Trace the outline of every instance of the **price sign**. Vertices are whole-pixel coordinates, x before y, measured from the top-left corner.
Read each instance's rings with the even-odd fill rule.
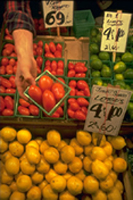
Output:
[[[128,32],[130,24],[132,14],[129,14],[117,12],[104,12],[104,16],[103,29],[102,34],[101,45],[100,49],[101,51],[116,52],[121,52],[121,53],[125,52],[127,40]]]
[[[95,132],[110,135],[117,135],[119,131],[121,125],[127,108],[128,103],[130,99],[131,95],[132,92],[127,90],[123,90],[116,88],[102,86],[94,85],[92,89],[92,93],[88,110],[88,112],[84,127],[84,130],[92,132]]]
[[[44,16],[45,27],[48,28],[62,26],[73,26],[73,1],[69,1],[55,0],[57,1],[49,0],[44,0],[46,1],[42,1],[43,6]]]

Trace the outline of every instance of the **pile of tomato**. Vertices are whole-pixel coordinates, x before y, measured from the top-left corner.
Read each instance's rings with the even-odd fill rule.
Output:
[[[67,70],[68,70],[67,73],[67,77],[79,77],[83,78],[87,76],[88,69],[86,65],[86,62],[82,61],[79,62],[77,61],[78,62],[68,61]]]
[[[52,74],[56,76],[56,75],[59,76],[63,76],[64,74],[64,69],[65,65],[64,67],[65,63],[64,65],[64,60],[59,59],[57,60],[53,59],[51,60],[46,60],[44,66],[44,70],[42,71],[46,71],[47,70]]]

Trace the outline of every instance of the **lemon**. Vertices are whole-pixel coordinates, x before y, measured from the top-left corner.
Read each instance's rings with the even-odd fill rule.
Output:
[[[26,147],[31,146],[35,148],[39,151],[39,144],[36,142],[38,141],[32,140],[30,141],[26,144]]]
[[[47,141],[48,140],[44,140],[44,142],[43,140],[40,146],[40,152],[43,154],[45,150],[49,148],[50,147]]]
[[[1,129],[1,136],[4,140],[5,142],[9,142],[13,141],[16,137],[17,133],[15,129],[11,127],[7,126]]]
[[[41,173],[47,173],[48,172],[50,168],[50,164],[43,158],[45,157],[41,155],[41,158],[39,162],[36,166],[37,171]]]
[[[40,173],[37,171],[35,171],[31,176],[31,178],[34,185],[35,183],[35,185],[39,184],[43,181],[44,175],[45,174]]]
[[[92,171],[92,160],[87,156],[85,156],[83,160],[83,167],[85,171],[90,172]]]
[[[8,186],[10,187],[12,192],[17,191],[17,188],[16,181],[12,181],[10,185]]]
[[[24,146],[20,143],[18,141],[14,141],[10,143],[9,146],[9,150],[13,156],[17,157],[21,157],[22,153],[23,155],[24,150]]]
[[[11,190],[10,187],[5,184],[0,184],[0,199],[3,200],[8,200],[11,194]]]
[[[77,177],[82,181],[84,180],[86,176],[85,171],[86,170],[82,169],[77,173],[74,175]]]
[[[102,147],[106,154],[108,156],[112,155],[113,149],[112,145],[107,141],[106,141],[104,146]]]
[[[96,193],[92,194],[92,200],[107,200],[107,196],[106,193],[105,193],[101,190],[99,189]]]
[[[117,179],[115,183],[115,187],[118,189],[121,194],[123,193],[124,189],[123,183],[119,180]]]
[[[70,145],[74,148],[75,152],[75,155],[78,156],[82,154],[83,152],[83,146],[81,146],[78,142],[76,138],[72,138],[70,142]]]
[[[56,176],[58,175],[51,167],[49,171],[48,172],[48,173],[45,174],[45,178],[48,183],[50,183],[51,179]]]
[[[67,145],[67,143],[63,140],[62,139],[58,145],[57,150],[60,152],[63,147]]]
[[[107,192],[107,199],[110,200],[114,199],[115,200],[122,200],[122,197],[119,191],[115,186],[108,194]]]
[[[118,175],[117,174],[115,171],[111,170],[109,173],[109,175],[113,178],[111,179],[115,182],[113,183],[116,183]]]
[[[12,156],[13,155],[9,152],[11,151],[7,151],[2,154],[1,155],[1,160],[4,164],[8,158]]]
[[[17,134],[17,140],[22,144],[26,144],[31,140],[32,136],[31,132],[29,130],[25,129],[22,129],[18,131]]]
[[[59,153],[57,149],[53,147],[50,147],[44,151],[44,157],[48,163],[52,164],[56,163],[59,159]]]
[[[27,193],[26,197],[27,195],[27,200],[41,200],[41,189],[40,188],[36,186],[32,186]]]
[[[23,173],[27,175],[29,175],[33,174],[33,173],[35,170],[35,164],[31,164],[27,159],[28,158],[24,158],[21,162],[20,164],[20,168]]]
[[[82,168],[83,164],[80,158],[78,157],[74,157],[74,158],[68,165],[69,170],[73,173],[75,174],[79,172]]]
[[[100,160],[96,160],[92,162],[92,171],[94,175],[97,179],[102,180],[106,178],[109,173],[109,171],[105,164],[101,161]]]
[[[90,144],[91,142],[91,134],[85,131],[80,130],[76,132],[76,138],[78,142],[81,146],[86,146]]]
[[[92,148],[91,155],[90,156],[92,160],[98,159],[99,160],[104,161],[107,157],[106,153],[105,152],[102,147],[100,147],[96,146]]]
[[[103,161],[104,163],[107,167],[109,170],[110,172],[111,168],[112,170],[113,164],[109,158],[107,158]]]
[[[71,176],[67,181],[67,188],[70,193],[75,196],[82,193],[83,186],[83,182],[78,178],[75,176]]]
[[[43,137],[36,137],[35,140],[39,145],[40,146],[43,141]]]
[[[58,200],[58,193],[53,191],[53,189],[52,189],[50,184],[48,184],[43,188],[42,192],[43,198],[46,200]]]
[[[56,192],[63,192],[65,190],[66,186],[66,180],[63,176],[59,175],[58,175],[54,177],[53,177],[50,182],[51,188]]]
[[[60,160],[58,160],[54,165],[53,163],[53,167],[56,173],[61,174],[66,174],[68,167],[68,165]]]
[[[110,192],[112,189],[114,185],[114,182],[111,176],[109,174],[104,180],[100,181],[100,187],[103,192]]]
[[[74,159],[75,155],[75,151],[73,147],[69,145],[64,146],[61,150],[60,155],[62,161],[67,164],[69,163]]]
[[[58,147],[59,144],[61,140],[61,137],[59,132],[55,130],[51,130],[47,132],[47,136],[46,137],[49,145],[51,146]]]
[[[21,192],[17,191],[15,191],[11,194],[10,199],[11,200],[25,200],[25,194]]]
[[[92,135],[92,144],[96,146],[98,145],[98,141],[100,134],[98,133],[93,132]],[[106,139],[105,135],[102,135],[100,143],[99,147],[100,146],[101,147],[105,145],[106,141]]]
[[[116,157],[113,161],[113,168],[115,172],[120,173],[124,172],[126,170],[127,166],[127,162],[122,158],[118,157],[117,159]]]
[[[83,184],[85,192],[89,194],[92,194],[96,192],[97,190],[98,192],[99,187],[99,183],[97,179],[94,177],[90,175],[86,177],[85,178]]]
[[[28,146],[26,149],[26,156],[28,161],[32,164],[38,164],[41,158],[40,152],[35,148],[31,146]]]
[[[19,171],[20,168],[19,159],[13,156],[12,156],[6,160],[5,164],[5,168],[8,174],[11,175],[16,175]]]
[[[20,175],[17,179],[17,181],[16,182],[18,191],[23,192],[27,192],[32,186],[32,181],[30,176],[26,175]]]
[[[7,185],[11,184],[11,183],[13,180],[13,176],[8,174],[4,166],[3,167],[1,170],[1,178],[0,179],[2,184],[7,184]]]
[[[76,200],[78,199],[67,190],[66,190],[60,193],[59,194],[59,200]]]
[[[43,189],[48,183],[46,180],[43,180],[38,186],[41,190],[42,192]]]
[[[69,171],[68,171],[63,175],[62,175],[67,181],[72,175],[73,177],[73,173]]]
[[[84,153],[86,156],[90,156],[92,149],[94,146],[92,143],[90,144],[89,145],[84,147]]]
[[[8,149],[8,142],[5,142],[3,138],[1,136],[0,139],[0,153],[3,153],[7,151]]]
[[[112,137],[110,142],[114,149],[119,150],[120,150],[126,146],[126,144],[125,139],[121,136],[116,136]]]

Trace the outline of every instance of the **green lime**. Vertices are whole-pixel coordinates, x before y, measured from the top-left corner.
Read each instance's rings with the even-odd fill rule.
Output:
[[[109,84],[105,82],[104,81],[102,86],[107,86]]]
[[[115,74],[115,79],[118,80],[124,80],[124,78],[123,74]]]
[[[98,40],[96,36],[92,36],[94,37],[91,37],[91,42],[98,43]]]
[[[126,52],[122,55],[121,60],[124,62],[129,62],[133,61],[133,58],[132,53],[128,52]]]
[[[91,61],[93,62],[90,63],[90,67],[96,70],[101,70],[103,65],[102,61],[99,59],[95,59]]]
[[[131,90],[131,89],[130,85],[126,84],[125,87],[126,90]]]
[[[98,59],[98,56],[95,54],[94,54],[90,56],[90,60]]]
[[[116,63],[113,68],[115,73],[119,73],[117,74],[124,72],[126,69],[126,64],[122,61],[120,61]]]
[[[110,58],[110,57],[108,52],[104,52],[103,51],[99,52],[99,56],[98,54],[100,60],[109,60]]]
[[[99,32],[96,37],[96,38],[99,44],[101,41],[101,39],[102,35],[100,31]]]
[[[101,78],[99,77],[94,77],[91,82],[92,85],[97,85],[102,86],[103,84],[103,82]]]
[[[121,89],[125,89],[126,84],[125,83],[124,81],[120,80],[115,80],[114,82],[114,86],[119,85]]]
[[[125,79],[133,79],[133,69],[132,68],[128,68],[123,74]]]
[[[118,58],[117,56],[115,61],[117,62],[121,61],[121,59],[118,55]]]
[[[92,77],[100,77],[100,71],[96,70],[97,71],[93,71],[91,74]]]
[[[93,54],[99,53],[99,51],[100,49],[98,44],[96,43],[91,43],[89,47],[90,53]]]
[[[98,28],[94,27],[91,29],[90,36],[92,37],[96,36],[99,32]]]
[[[112,73],[110,67],[109,67],[105,64],[103,64],[103,66],[101,70],[101,76],[106,77],[111,77]]]

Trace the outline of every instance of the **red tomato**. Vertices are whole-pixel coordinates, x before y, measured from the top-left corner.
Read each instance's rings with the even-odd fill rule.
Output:
[[[65,85],[65,80],[61,77],[58,77],[58,80],[62,81]]]
[[[11,88],[12,86],[11,82],[7,79],[3,77],[2,82],[1,80],[1,85],[5,87],[6,88]]]
[[[42,92],[40,88],[38,86],[34,85],[30,85],[28,92],[29,96],[35,101],[39,104],[42,104]]]
[[[10,54],[11,57],[17,57],[17,54],[13,52],[13,53]]]
[[[18,106],[17,111],[18,109],[19,114],[29,116],[30,114],[30,112],[28,108],[22,106]]]
[[[8,93],[12,94],[16,93],[16,89],[12,88],[7,88],[5,92]]]
[[[53,79],[46,75],[42,75],[44,76],[41,76],[38,82],[38,84],[41,90],[43,91],[47,89],[49,89],[49,91],[52,87],[53,83]]]
[[[44,50],[46,53],[50,53],[50,49],[48,44],[46,42],[44,46]]]
[[[71,87],[74,87],[75,88],[77,83],[76,82],[75,80],[70,80],[68,85]]]
[[[76,102],[74,102],[70,104],[69,107],[71,110],[75,111],[80,109],[80,107],[78,103]]]
[[[33,55],[36,56],[37,56],[37,54],[36,50],[33,50]]]
[[[70,62],[68,65],[68,69],[70,70],[75,68],[75,65],[74,64]]]
[[[85,98],[81,97],[80,96],[77,100],[77,102],[79,105],[80,106],[88,106],[89,104],[89,103]]]
[[[36,50],[37,48],[37,44],[35,43],[33,43],[33,50]]]
[[[75,68],[76,73],[83,73],[84,71],[84,67],[79,65],[76,65]]]
[[[59,42],[56,46],[56,50],[61,51],[62,51],[62,46]]]
[[[71,90],[69,94],[71,96],[75,96],[76,92],[75,88],[71,86],[68,86],[72,89]]]
[[[51,61],[50,60],[46,60],[45,62],[45,66],[51,66]]]
[[[81,90],[85,90],[83,89],[88,88],[88,86],[87,82],[83,80],[79,80],[78,82],[77,80],[77,88]]]
[[[56,105],[56,101],[53,93],[49,90],[45,90],[42,95],[42,102],[44,109],[48,112]]]
[[[83,91],[76,91],[76,96],[85,96]]]
[[[36,51],[38,56],[41,56],[43,52],[43,51],[42,47],[37,47]]]
[[[1,96],[0,97],[0,111],[1,113],[4,109],[6,105],[5,104],[4,98]]]
[[[37,74],[41,74],[41,70],[37,65]]]
[[[65,92],[64,88],[61,83],[56,82],[56,83],[53,84],[51,91],[52,91],[54,95],[56,100],[58,101],[64,97],[65,93]]]
[[[61,60],[59,60],[57,64],[58,68],[63,69],[64,69],[64,62]]]
[[[16,60],[13,58],[12,57],[9,61],[9,65],[14,66],[16,64]]]
[[[19,98],[19,101],[18,101],[21,106],[25,107],[29,107],[30,105],[31,104],[24,99],[23,98]]]
[[[49,44],[50,51],[53,53],[56,51],[56,47],[54,42],[51,41]]]
[[[4,86],[0,85],[0,93],[5,93],[6,91]]]
[[[47,71],[51,72],[51,67],[47,65],[44,69],[44,71],[49,70]]]
[[[58,112],[60,117],[62,117],[64,114],[63,108],[61,106],[57,108],[59,109],[56,110],[57,114]]]
[[[43,59],[41,56],[38,56],[36,59],[37,65],[40,69],[42,67]]]
[[[45,52],[45,57],[54,58],[56,57],[52,54],[53,53],[48,52],[46,54]]]
[[[55,118],[59,118],[60,116],[60,114],[59,113],[55,111],[50,117]]]
[[[16,74],[17,69],[17,65],[16,64],[13,68],[13,74]]]
[[[60,76],[64,75],[64,69],[58,68],[57,71],[57,75],[61,75]]]
[[[14,102],[11,96],[5,96],[5,98],[4,99],[6,108],[13,110],[14,106]]]
[[[37,44],[39,48],[40,47],[43,48],[43,41],[41,40],[39,40]]]
[[[75,112],[69,108],[67,109],[67,113],[70,118],[74,118],[75,114]]]
[[[55,76],[56,75],[57,75],[56,71],[52,70],[51,73],[52,74]]]
[[[3,110],[2,115],[5,116],[13,116],[14,112],[13,110],[7,108]]]
[[[83,78],[87,75],[84,73],[78,73],[74,75],[76,76],[74,77],[81,77]]]
[[[4,77],[0,76],[0,85],[2,84],[2,80],[3,78]]]
[[[67,76],[70,77],[75,77],[76,72],[74,71],[76,70],[72,69],[68,71]]]
[[[14,45],[10,43],[6,43],[4,46],[4,48],[8,48],[9,47],[14,48]]]
[[[89,86],[87,89],[87,86],[84,90],[85,97],[86,96],[90,97],[88,96],[90,96],[90,91]]]
[[[9,80],[11,83],[13,88],[16,88],[15,80],[15,76],[11,76],[10,75]]]
[[[55,71],[57,70],[57,63],[54,59],[51,63],[51,69]]]
[[[76,102],[76,99],[74,98],[69,98],[68,101],[69,104]]]
[[[8,56],[6,48],[2,50],[2,56]]]
[[[54,52],[54,56],[57,58],[61,58],[62,56],[61,52],[57,50]]]
[[[6,57],[5,57],[1,59],[1,65],[6,66],[9,64],[9,59]]]
[[[83,106],[82,105],[81,110],[86,116],[88,111],[87,107]]]
[[[6,73],[6,67],[4,66],[0,66],[0,73],[1,75],[5,75]]]
[[[12,65],[7,65],[6,68],[6,72],[8,75],[13,74],[13,69]]]
[[[75,115],[74,115],[76,119],[83,121],[85,121],[86,117],[86,116],[81,110],[77,110],[75,113]]]
[[[36,116],[40,115],[39,114],[39,108],[36,106],[32,104],[29,106],[29,110],[31,114],[31,115]]]

